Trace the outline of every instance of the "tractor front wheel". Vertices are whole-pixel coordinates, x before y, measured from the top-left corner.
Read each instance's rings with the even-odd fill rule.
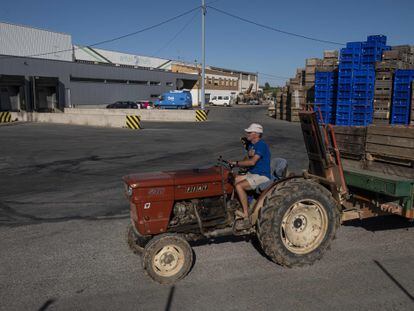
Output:
[[[266,201],[261,210],[258,223],[258,236],[264,251],[275,262],[287,267],[309,265],[321,258],[333,239],[340,222],[339,207],[329,191],[321,185],[315,182],[299,178],[291,180],[281,185]]]
[[[156,237],[149,241],[145,248],[142,261],[143,267],[152,279],[162,284],[171,284],[185,277],[190,270],[193,264],[193,252],[188,242],[182,237],[176,234],[164,234]]]

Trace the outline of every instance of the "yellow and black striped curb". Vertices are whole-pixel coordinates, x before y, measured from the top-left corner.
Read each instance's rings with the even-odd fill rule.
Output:
[[[141,124],[141,120],[139,116],[135,115],[127,115],[126,118],[126,125],[128,128],[138,130],[136,129],[141,129],[143,128]]]
[[[207,121],[207,117],[208,117],[209,110],[196,110],[196,121],[199,122]]]
[[[0,112],[0,123],[7,123],[11,122],[11,113],[9,112]]]

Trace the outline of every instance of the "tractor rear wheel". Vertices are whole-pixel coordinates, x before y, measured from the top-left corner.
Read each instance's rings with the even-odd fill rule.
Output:
[[[188,242],[182,237],[176,234],[164,234],[155,237],[149,241],[145,248],[142,260],[143,267],[152,279],[162,284],[171,284],[185,277],[190,270],[193,264],[193,252]]]
[[[258,237],[265,252],[274,262],[287,267],[310,265],[321,258],[333,239],[340,222],[339,206],[328,190],[318,183],[308,180],[298,178],[290,180],[283,184],[267,198],[260,212],[258,223]]]

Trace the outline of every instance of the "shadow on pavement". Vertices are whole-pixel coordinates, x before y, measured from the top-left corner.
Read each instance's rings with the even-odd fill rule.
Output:
[[[414,301],[414,296],[410,294],[406,288],[393,277],[389,271],[385,269],[381,263],[375,260],[373,260],[374,262],[395,285],[412,301]]]
[[[361,220],[354,220],[348,221],[343,223],[343,226],[361,227],[369,231],[376,231],[391,230],[407,228],[414,228],[414,222],[402,217],[396,216],[380,216]]]
[[[43,311],[48,309],[56,300],[57,299],[51,298],[53,299],[49,299],[37,310],[39,311]]]

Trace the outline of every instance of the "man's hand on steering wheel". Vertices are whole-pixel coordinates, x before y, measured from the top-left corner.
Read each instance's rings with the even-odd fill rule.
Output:
[[[236,163],[234,162],[225,160],[220,157],[218,160],[218,164],[231,170],[236,166],[232,163]]]

